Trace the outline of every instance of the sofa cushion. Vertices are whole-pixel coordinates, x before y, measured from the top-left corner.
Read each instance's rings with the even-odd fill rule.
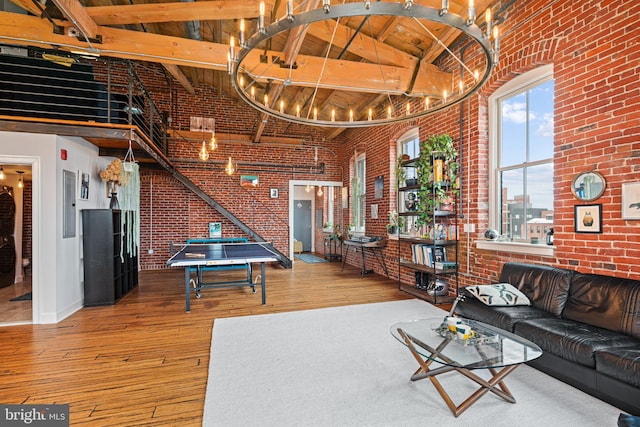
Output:
[[[629,279],[600,275],[576,273],[572,280],[569,296],[563,312],[562,317],[628,335],[640,341],[640,281]]]
[[[573,271],[543,265],[539,265],[519,263],[505,263],[502,269],[499,282],[512,284],[526,295],[529,299],[533,307],[547,311],[557,317],[560,317],[567,299]]]
[[[530,305],[529,299],[515,287],[508,283],[500,283],[496,284],[480,285],[468,286],[465,288],[468,292],[481,302],[490,306],[501,306]]]
[[[595,368],[595,355],[597,351],[618,347],[633,347],[638,342],[627,336],[590,325],[565,319],[551,318],[540,318],[519,321],[515,324],[514,332],[538,345],[543,351],[548,352],[573,362],[589,367]]]
[[[636,346],[630,347],[618,347],[601,350],[595,353],[596,367],[598,372],[634,386],[640,388],[640,341]]]
[[[519,306],[497,307],[487,306],[470,295],[456,305],[456,314],[459,316],[483,322],[511,332],[515,323],[521,320],[526,319],[546,317],[554,317],[551,313],[529,306]],[[464,294],[468,293],[463,289]]]

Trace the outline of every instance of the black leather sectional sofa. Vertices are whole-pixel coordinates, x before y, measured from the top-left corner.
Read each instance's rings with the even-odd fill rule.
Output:
[[[498,281],[510,283],[524,293],[532,303],[528,306],[488,306],[469,295],[457,305],[456,312],[459,316],[473,319],[505,329],[534,342],[543,349],[543,356],[529,363],[534,367],[636,416],[640,416],[640,281],[601,275],[585,274],[570,270],[541,265],[514,263],[505,263]]]

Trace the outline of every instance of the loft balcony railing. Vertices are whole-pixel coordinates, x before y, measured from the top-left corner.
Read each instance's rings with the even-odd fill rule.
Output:
[[[49,119],[79,123],[102,123],[134,125],[153,142],[162,153],[167,154],[167,127],[163,115],[149,95],[131,62],[104,58],[91,59],[67,56],[29,49],[27,56],[17,56],[0,54],[0,115]]]

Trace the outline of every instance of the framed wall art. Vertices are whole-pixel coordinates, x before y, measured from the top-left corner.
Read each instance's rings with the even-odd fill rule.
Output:
[[[240,180],[240,185],[244,187],[258,187],[258,181],[259,183],[258,176],[256,175],[241,175]]]
[[[222,226],[221,222],[210,222],[209,225],[209,238],[221,238],[222,236],[222,231],[221,226]]]
[[[81,200],[89,200],[90,177],[90,173],[82,171],[78,171],[79,184],[78,187],[78,198]]]
[[[590,205],[574,205],[574,225],[576,233],[602,233],[602,204],[594,204]]]
[[[640,182],[631,182],[627,183],[622,183],[622,218],[629,220],[640,220]]]
[[[379,176],[375,178],[374,185],[374,199],[379,199],[383,197],[384,187],[384,178],[383,176]]]

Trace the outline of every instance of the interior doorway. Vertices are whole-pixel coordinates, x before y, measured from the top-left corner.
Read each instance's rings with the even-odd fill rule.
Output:
[[[1,269],[0,304],[0,325],[28,324],[33,322],[33,293],[31,276],[33,215],[32,203],[33,199],[32,165],[18,164],[6,162],[0,164],[2,171],[0,175],[0,236],[3,264]]]
[[[290,180],[289,183],[289,228],[290,232],[289,239],[289,258],[294,260],[294,245],[295,239],[303,242],[303,251],[309,251],[313,252],[316,245],[316,235],[315,231],[316,227],[322,228],[323,224],[316,225],[317,219],[314,213],[324,206],[315,204],[320,204],[329,195],[325,193],[319,193],[318,190],[323,187],[325,192],[329,187],[342,188],[342,181],[336,181]],[[309,244],[305,243],[301,239],[309,239]],[[307,224],[310,237],[307,237]],[[302,212],[303,208],[306,213],[303,217]],[[333,194],[341,194],[334,191]],[[298,209],[298,203],[302,205]]]
[[[294,205],[295,205],[294,212],[294,240],[302,243],[302,252],[308,252],[312,251],[312,200],[295,200]]]

